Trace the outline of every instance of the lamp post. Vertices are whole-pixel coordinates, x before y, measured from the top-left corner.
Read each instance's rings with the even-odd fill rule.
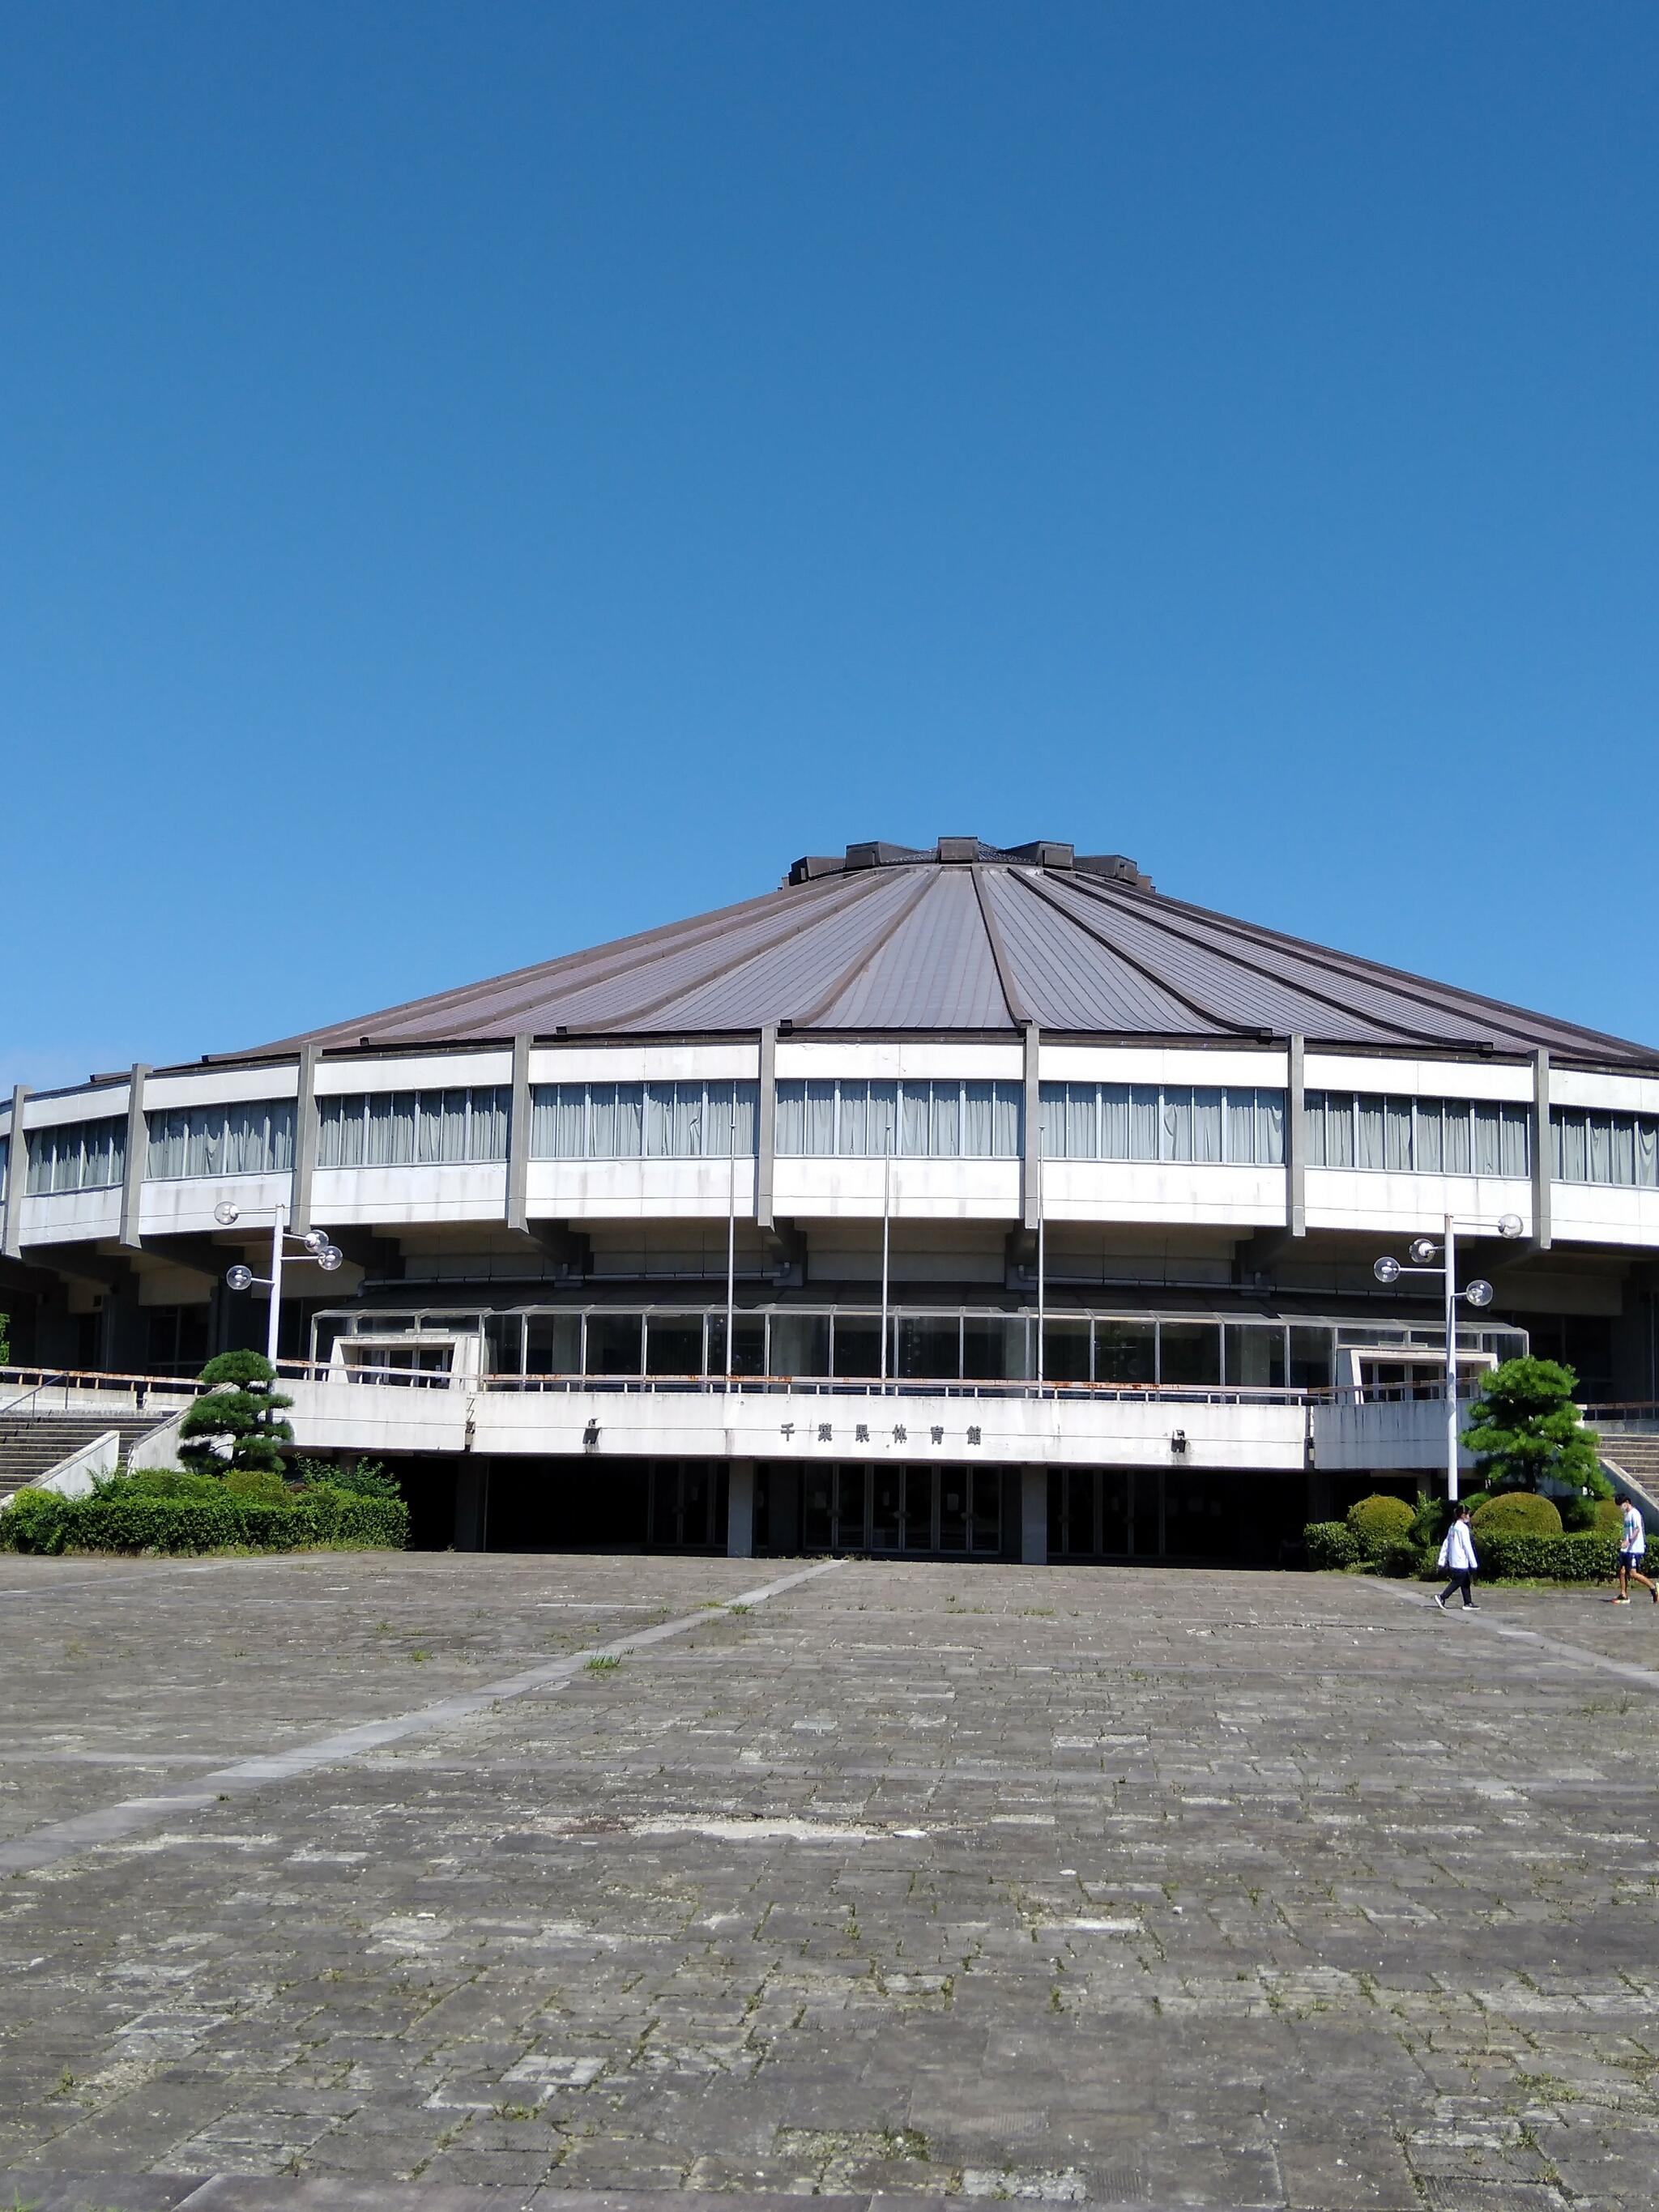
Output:
[[[1379,1283],[1390,1285],[1407,1274],[1441,1275],[1443,1279],[1445,1353],[1444,1386],[1447,1496],[1454,1503],[1459,1498],[1456,1345],[1456,1309],[1459,1299],[1478,1309],[1490,1305],[1494,1293],[1490,1281],[1476,1278],[1461,1290],[1456,1285],[1456,1238],[1459,1231],[1492,1232],[1510,1240],[1522,1237],[1524,1224],[1517,1215],[1506,1214],[1493,1221],[1446,1215],[1441,1243],[1428,1237],[1415,1238],[1409,1247],[1410,1266],[1388,1255],[1376,1261],[1373,1272]]]
[[[225,1280],[231,1291],[241,1292],[256,1286],[268,1286],[270,1291],[267,1336],[267,1358],[274,1368],[277,1356],[282,1280],[285,1258],[313,1260],[324,1272],[331,1273],[341,1265],[343,1255],[323,1231],[314,1228],[301,1235],[286,1228],[286,1206],[279,1200],[272,1207],[270,1274],[258,1278],[244,1264],[234,1265],[227,1271]],[[221,1226],[231,1227],[240,1219],[240,1209],[231,1201],[222,1200],[215,1206],[214,1218]],[[285,1248],[291,1243],[296,1249],[289,1254]]]

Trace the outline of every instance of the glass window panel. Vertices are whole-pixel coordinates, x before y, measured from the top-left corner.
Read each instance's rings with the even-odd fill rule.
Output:
[[[1045,1319],[1043,1328],[1043,1375],[1046,1381],[1066,1382],[1086,1382],[1090,1381],[1091,1324],[1086,1317]],[[964,1373],[974,1372],[964,1362]]]
[[[1066,1107],[1065,1085],[1043,1083],[1040,1087],[1039,1099],[1042,1124],[1042,1157],[1049,1158],[1065,1158]]]
[[[1622,1114],[1613,1116],[1612,1136],[1613,1152],[1612,1181],[1622,1186],[1631,1186],[1635,1181],[1634,1147],[1635,1127],[1632,1117]]]
[[[1385,1165],[1392,1171],[1410,1171],[1413,1165],[1413,1101],[1408,1097],[1389,1097],[1383,1102]]]
[[[834,1469],[827,1467],[808,1467],[803,1473],[803,1544],[807,1552],[826,1551],[831,1547],[835,1493]]]
[[[958,1468],[942,1468],[939,1471],[939,1544],[941,1551],[963,1553],[968,1549],[968,1470]]]
[[[1143,1161],[1158,1159],[1160,1122],[1159,1095],[1156,1085],[1138,1085],[1130,1086],[1130,1158]]]
[[[1222,1158],[1222,1094],[1219,1089],[1197,1085],[1193,1091],[1193,1158],[1197,1163],[1218,1163]]]
[[[957,1316],[900,1316],[896,1326],[896,1375],[902,1379],[957,1379],[960,1375],[959,1322]]]
[[[823,1376],[828,1374],[830,1367],[830,1316],[819,1313],[783,1313],[771,1316],[769,1370],[773,1376]]]
[[[1152,1322],[1102,1321],[1095,1322],[1095,1380],[1100,1382],[1149,1386],[1155,1379],[1156,1336]]]
[[[1001,1505],[1002,1483],[1000,1469],[981,1468],[967,1470],[969,1494],[969,1550],[977,1553],[994,1553],[1001,1547]]]
[[[963,1085],[962,1148],[963,1156],[980,1159],[992,1157],[995,1152],[993,1105],[994,1085],[988,1081],[966,1081]]]
[[[900,1152],[907,1157],[926,1157],[928,1150],[930,1115],[930,1086],[924,1081],[907,1081],[900,1085]]]
[[[701,1376],[703,1370],[703,1322],[701,1312],[690,1315],[653,1315],[647,1317],[646,1351],[647,1373],[653,1376]]]
[[[930,1152],[934,1158],[957,1158],[961,1152],[961,1086],[959,1081],[939,1079],[931,1084],[931,1130]]]
[[[526,1370],[527,1374],[569,1376],[581,1372],[580,1348],[581,1318],[579,1314],[532,1314],[526,1316]]]
[[[838,1378],[865,1379],[878,1377],[881,1371],[881,1325],[878,1316],[838,1315],[835,1317],[833,1345],[834,1361],[833,1372]]]
[[[733,1084],[729,1080],[714,1079],[707,1083],[703,1140],[705,1154],[712,1158],[730,1158],[735,1148],[733,1121]]]
[[[1190,1086],[1165,1086],[1163,1092],[1163,1123],[1164,1140],[1160,1157],[1168,1161],[1188,1162],[1193,1159],[1192,1091]]]
[[[1356,1165],[1364,1170],[1382,1170],[1385,1163],[1383,1137],[1383,1100],[1378,1094],[1360,1094],[1358,1099]]]
[[[897,1146],[897,1085],[891,1080],[872,1080],[868,1086],[868,1150],[871,1156],[885,1157],[894,1153]]]
[[[1224,1158],[1231,1163],[1252,1164],[1257,1158],[1256,1095],[1254,1089],[1228,1088],[1225,1096]]]
[[[1350,1169],[1355,1164],[1355,1145],[1354,1130],[1355,1101],[1352,1094],[1330,1092],[1327,1097],[1326,1128],[1326,1164],[1334,1169]]]
[[[901,1548],[903,1513],[903,1471],[900,1466],[876,1466],[872,1470],[871,1548],[875,1551],[896,1551]]]
[[[733,1105],[736,1149],[739,1156],[754,1157],[757,1148],[757,1085],[753,1082],[739,1081],[734,1085]]]
[[[681,1158],[702,1158],[705,1152],[705,1107],[703,1083],[700,1080],[683,1080],[672,1086],[670,1142],[672,1157]]]
[[[1131,1158],[1130,1118],[1130,1090],[1127,1085],[1109,1084],[1100,1085],[1100,1157],[1105,1160],[1123,1161]]]
[[[1469,1107],[1465,1102],[1443,1101],[1443,1171],[1451,1175],[1467,1175],[1472,1171],[1472,1139]]]
[[[643,1109],[645,1157],[659,1158],[670,1156],[672,1146],[671,1115],[675,1086],[672,1083],[651,1082],[645,1086]]]
[[[1224,1379],[1229,1387],[1273,1389],[1284,1387],[1285,1373],[1285,1332],[1278,1325],[1226,1324],[1224,1329]]]
[[[776,1084],[775,1139],[777,1152],[781,1155],[798,1157],[805,1152],[805,1082],[793,1079]]]
[[[1327,1093],[1310,1090],[1304,1093],[1304,1121],[1307,1164],[1316,1168],[1328,1164],[1327,1119]]]
[[[963,1321],[962,1374],[969,1379],[1023,1380],[1029,1375],[1030,1328],[1024,1316],[966,1316]],[[1084,1356],[1086,1369],[1087,1353],[1086,1325],[1085,1322]]]
[[[1501,1170],[1500,1113],[1497,1103],[1490,1102],[1476,1102],[1473,1107],[1474,1158],[1474,1172],[1484,1176],[1497,1176]]]
[[[835,1122],[836,1086],[833,1080],[811,1080],[805,1085],[805,1152],[811,1157],[826,1157],[835,1152]]]
[[[1659,1187],[1659,1123],[1645,1116],[1638,1116],[1635,1121],[1635,1180],[1639,1186],[1649,1188]]]
[[[591,1376],[630,1376],[641,1374],[644,1316],[639,1313],[593,1313],[586,1318],[585,1372]]]
[[[993,1086],[993,1147],[995,1157],[1011,1158],[1020,1157],[1023,1085],[1011,1081],[998,1081]]]
[[[739,1313],[733,1318],[734,1361],[728,1366],[725,1354],[726,1316],[723,1312],[709,1316],[708,1341],[708,1365],[710,1375],[731,1374],[741,1377],[761,1376],[766,1372],[766,1322],[764,1315]]]
[[[1161,1384],[1191,1386],[1215,1383],[1220,1381],[1220,1328],[1215,1323],[1163,1322],[1159,1326],[1159,1380]]]
[[[1066,1106],[1064,1156],[1073,1159],[1091,1160],[1098,1157],[1097,1117],[1098,1114],[1097,1086],[1091,1083],[1073,1082],[1066,1085]]]
[[[1500,1169],[1504,1176],[1514,1179],[1524,1178],[1530,1174],[1530,1111],[1521,1104],[1504,1104],[1501,1109],[1500,1146],[1501,1149]]]
[[[1605,1184],[1612,1181],[1612,1140],[1611,1117],[1604,1113],[1592,1112],[1589,1116],[1589,1180],[1594,1183]]]
[[[1334,1380],[1334,1354],[1332,1332],[1327,1328],[1291,1326],[1289,1330],[1289,1384],[1295,1389],[1329,1389]]]
[[[1443,1130],[1442,1105],[1438,1100],[1419,1100],[1416,1102],[1413,1151],[1415,1170],[1420,1173],[1441,1173],[1443,1166]]]
[[[1563,1142],[1559,1172],[1562,1180],[1578,1182],[1587,1181],[1589,1176],[1588,1117],[1583,1110],[1559,1110],[1555,1120]]]
[[[631,1158],[642,1157],[645,1105],[645,1086],[638,1082],[616,1085],[615,1132],[615,1156]]]
[[[1285,1093],[1279,1091],[1258,1089],[1256,1096],[1258,1163],[1270,1164],[1283,1164],[1285,1158]]]
[[[840,1081],[836,1126],[837,1151],[844,1157],[866,1157],[870,1152],[868,1082],[854,1079],[843,1079]]]

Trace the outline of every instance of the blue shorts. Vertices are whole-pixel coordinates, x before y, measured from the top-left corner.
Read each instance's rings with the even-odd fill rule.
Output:
[[[1641,1572],[1645,1551],[1633,1551],[1621,1548],[1619,1557],[1620,1567],[1626,1572]]]

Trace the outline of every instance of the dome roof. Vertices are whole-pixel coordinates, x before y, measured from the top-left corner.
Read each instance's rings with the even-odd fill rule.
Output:
[[[1659,1052],[1357,958],[1164,896],[1123,856],[1079,856],[1069,845],[1046,841],[1002,850],[969,838],[942,838],[929,850],[872,842],[796,862],[778,890],[689,920],[283,1041],[261,1053],[497,1042],[517,1035],[636,1037],[753,1031],[774,1023],[802,1033],[997,1033],[1036,1024],[1043,1031],[1095,1037],[1249,1042],[1302,1035],[1310,1045],[1527,1053],[1536,1048],[1601,1064],[1656,1066]]]

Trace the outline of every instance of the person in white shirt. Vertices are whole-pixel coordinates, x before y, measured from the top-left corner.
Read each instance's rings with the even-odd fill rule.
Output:
[[[1619,1591],[1613,1602],[1621,1604],[1631,1602],[1630,1583],[1633,1581],[1647,1588],[1655,1601],[1659,1604],[1659,1585],[1639,1571],[1645,1550],[1645,1531],[1642,1516],[1628,1496],[1621,1494],[1619,1501],[1621,1511],[1620,1545],[1618,1565]]]
[[[1461,1507],[1440,1548],[1437,1565],[1449,1571],[1449,1577],[1443,1591],[1435,1597],[1436,1605],[1443,1612],[1453,1592],[1461,1590],[1464,1609],[1477,1609],[1471,1590],[1472,1578],[1480,1564],[1473,1542],[1470,1508]]]

